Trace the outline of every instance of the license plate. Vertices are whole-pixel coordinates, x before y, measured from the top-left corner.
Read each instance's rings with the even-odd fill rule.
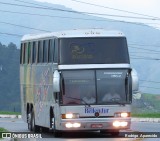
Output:
[[[91,124],[91,128],[102,128],[104,126],[101,124]]]

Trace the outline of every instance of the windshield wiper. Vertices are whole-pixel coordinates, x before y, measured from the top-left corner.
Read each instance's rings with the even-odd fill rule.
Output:
[[[85,106],[91,107],[91,105],[82,99],[71,97],[66,96],[64,97],[68,98],[81,101],[82,102],[86,105]]]

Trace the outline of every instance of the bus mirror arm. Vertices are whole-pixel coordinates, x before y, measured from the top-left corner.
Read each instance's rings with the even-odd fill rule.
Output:
[[[53,92],[55,93],[59,93],[60,91],[60,75],[58,71],[56,70],[55,69],[53,76]]]

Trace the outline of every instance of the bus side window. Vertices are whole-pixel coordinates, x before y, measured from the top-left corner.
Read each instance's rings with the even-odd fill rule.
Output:
[[[43,41],[39,41],[38,44],[38,63],[42,63],[43,61]]]
[[[23,53],[24,43],[21,43],[20,58],[20,64],[23,64]]]
[[[33,62],[33,42],[31,42],[30,45],[30,64],[34,63]]]
[[[54,52],[54,62],[58,63],[58,40],[57,38],[54,42],[54,49],[55,47]]]
[[[28,47],[26,42],[24,45],[24,63],[27,64],[28,62]]]
[[[28,45],[28,51],[27,56],[28,54],[28,59],[27,64],[31,64],[31,42],[29,42]]]
[[[36,42],[33,42],[32,51],[32,63],[36,63]]]
[[[46,39],[43,43],[43,61],[44,63],[48,63],[48,47],[49,41],[47,40]]]
[[[48,62],[52,63],[53,61],[54,55],[53,57],[54,53],[54,40],[49,40],[49,44],[48,53],[49,51],[48,58]]]

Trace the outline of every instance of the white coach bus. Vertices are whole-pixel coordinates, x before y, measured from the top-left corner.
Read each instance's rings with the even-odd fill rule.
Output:
[[[21,103],[22,117],[28,124],[29,130],[36,132],[42,127],[44,127],[54,131],[55,136],[59,136],[61,132],[74,131],[92,131],[98,130],[103,133],[108,132],[117,135],[121,129],[122,130],[130,128],[131,120],[131,115],[132,93],[138,90],[138,77],[131,67],[130,62],[126,38],[124,34],[118,31],[111,31],[100,29],[90,29],[86,30],[75,30],[59,32],[48,33],[36,35],[26,35],[21,39],[20,66],[20,79]]]

